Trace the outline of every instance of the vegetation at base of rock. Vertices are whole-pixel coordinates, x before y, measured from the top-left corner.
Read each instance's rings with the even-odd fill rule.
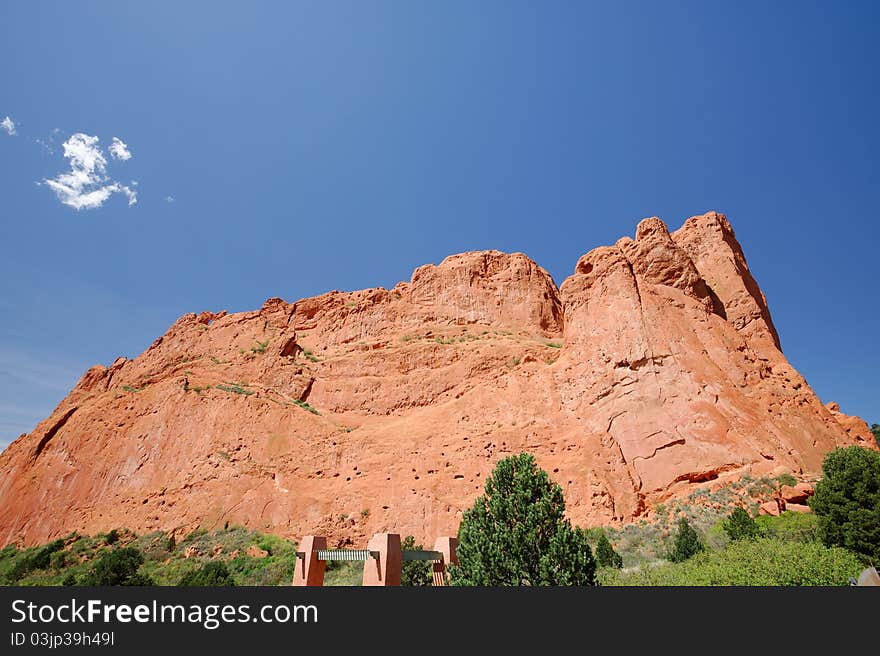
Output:
[[[429,561],[416,561],[405,561],[402,563],[401,580],[401,585],[411,587],[424,587],[433,585],[433,564]],[[411,535],[407,535],[402,541],[402,551],[416,551],[424,549],[423,545],[416,542],[415,538]]]
[[[844,449],[835,449],[827,454],[822,465],[823,477],[815,487],[815,495],[809,499],[809,505],[817,515],[819,537],[826,546],[841,546],[875,561],[880,561],[880,453],[857,446],[852,446]]]
[[[871,431],[874,436],[876,444],[880,447],[880,424],[872,424]]]
[[[51,563],[51,556],[64,547],[65,539],[59,539],[50,543],[24,554],[16,560],[6,574],[6,580],[10,583],[19,583],[21,579],[34,571],[48,568]],[[0,560],[17,553],[14,548],[6,547],[0,554]]]
[[[362,584],[363,570],[364,563],[359,561],[328,561],[325,571],[324,584],[325,587],[359,586]]]
[[[532,454],[523,453],[500,460],[486,482],[484,492],[464,514],[458,532],[458,566],[449,566],[450,582],[454,585],[491,586],[591,585],[595,583],[595,561],[584,530],[572,526],[564,516],[565,504],[561,487],[550,479],[546,472],[538,467]]]
[[[183,575],[178,583],[179,586],[235,586],[234,579],[223,561],[210,561],[201,566],[199,569],[190,571]]]
[[[84,576],[76,581],[79,585],[92,586],[147,586],[154,585],[152,578],[138,570],[144,562],[144,555],[136,547],[121,547],[107,551],[103,551]]]
[[[757,523],[743,507],[737,507],[722,523],[725,532],[730,540],[734,541],[746,539],[756,539],[760,536],[761,532],[760,528]]]
[[[704,550],[704,546],[700,540],[699,536],[695,529],[689,523],[686,518],[682,517],[679,520],[673,543],[668,555],[668,560],[674,563],[679,563],[685,561]]]
[[[768,515],[758,516],[755,521],[759,528],[761,537],[775,538],[791,542],[810,542],[818,540],[818,517],[813,513],[799,513],[788,511],[774,517]]]
[[[621,568],[623,565],[623,560],[621,555],[615,551],[605,532],[601,530],[595,551],[596,562],[599,567],[608,567]]]
[[[208,563],[220,563],[227,569],[229,583],[236,585],[290,585],[294,573],[296,545],[289,540],[238,526],[232,526],[222,530],[197,529],[182,538],[160,531],[139,535],[125,529],[117,529],[118,541],[112,545],[107,544],[106,535],[84,536],[75,533],[45,545],[23,549],[10,545],[0,550],[0,583],[7,585],[42,586],[47,585],[85,585],[96,574],[105,577],[102,573],[118,571],[121,561],[109,560],[97,574],[91,570],[104,556],[125,549],[134,549],[144,558],[136,573],[149,578],[157,585],[176,586],[187,576],[196,576]],[[248,547],[256,547],[267,553],[263,558],[247,554]],[[212,575],[219,581],[218,566],[214,565],[200,576]],[[119,560],[124,557],[117,555],[108,557]],[[355,582],[360,585],[360,573]],[[209,583],[196,583],[192,585],[209,585]]]
[[[757,514],[760,503],[772,499],[780,485],[778,480],[768,476],[757,478],[746,475],[737,480],[729,481],[713,489],[708,487],[695,490],[688,497],[657,505],[652,516],[624,525],[589,528],[592,545],[596,545],[600,528],[606,532],[609,539],[622,557],[625,568],[663,561],[668,557],[679,518],[684,517],[700,535],[707,549],[723,549],[730,541],[721,523],[737,508],[742,507],[753,516]],[[781,517],[755,516],[763,535],[774,538],[774,533],[767,533],[768,522],[780,520],[772,525],[772,532],[816,532],[816,518],[811,514],[787,512]]]
[[[839,547],[828,548],[817,542],[786,542],[778,539],[761,538],[754,540],[740,540],[719,551],[710,550],[696,555],[683,563],[641,567],[630,572],[611,569],[602,570],[601,583],[607,585],[679,586],[814,586],[821,585],[838,586],[847,585],[850,577],[857,577],[864,566],[857,555]]]

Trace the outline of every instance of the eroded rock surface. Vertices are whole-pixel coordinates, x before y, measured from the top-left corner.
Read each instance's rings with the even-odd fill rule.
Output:
[[[232,314],[204,312],[181,317],[139,357],[89,369],[54,413],[0,454],[0,542],[36,543],[76,530],[93,533],[123,526],[138,531],[220,528],[228,522],[295,537],[311,533],[327,534],[334,545],[360,544],[373,533],[390,529],[431,544],[436,535],[453,533],[499,458],[528,450],[563,488],[572,521],[588,525],[633,519],[671,497],[689,494],[694,486],[786,471],[804,480],[816,479],[824,453],[839,445],[875,446],[866,422],[824,405],[784,357],[764,296],[754,279],[727,218],[715,212],[691,218],[673,234],[658,217],[641,221],[634,237],[586,253],[558,290],[548,274],[524,255],[491,251],[460,254],[421,268],[391,290],[336,291],[292,303],[270,298],[259,311]]]

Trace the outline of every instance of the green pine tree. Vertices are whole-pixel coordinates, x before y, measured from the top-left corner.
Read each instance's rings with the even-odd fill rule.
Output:
[[[226,566],[222,561],[209,561],[198,569],[186,573],[179,581],[178,586],[192,587],[199,586],[234,586],[235,584],[233,577]]]
[[[672,547],[668,555],[669,560],[676,563],[683,562],[699,552],[703,551],[704,547],[700,541],[699,536],[694,528],[689,523],[685,517],[681,517],[678,522],[677,530]]]
[[[525,585],[591,585],[595,583],[595,562],[584,531],[573,527],[564,516],[565,504],[561,488],[550,480],[546,472],[537,467],[533,456],[525,453],[500,460],[486,482],[484,493],[465,514],[459,528],[457,553],[459,566],[449,566],[452,585],[496,586]]]
[[[817,515],[819,535],[826,546],[841,546],[880,562],[880,452],[856,446],[843,449],[835,449],[827,454],[822,465],[823,477],[815,487],[815,493],[807,502]]]
[[[604,531],[602,531],[596,546],[596,561],[599,567],[607,567],[622,568],[622,558],[614,549],[607,537]]]
[[[744,539],[753,540],[758,538],[761,534],[760,528],[757,523],[745,509],[741,507],[737,507],[722,523],[723,528],[731,541],[744,540]]]
[[[144,558],[140,551],[133,547],[126,547],[106,551],[93,563],[91,568],[84,578],[83,585],[94,586],[146,586],[154,584],[150,577],[139,573],[138,569],[144,562]]]

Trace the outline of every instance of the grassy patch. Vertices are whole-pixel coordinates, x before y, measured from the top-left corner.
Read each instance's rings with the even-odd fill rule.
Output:
[[[294,404],[316,415],[321,414],[313,407],[306,402],[298,399],[293,401]]]
[[[226,385],[220,384],[216,385],[216,388],[227,392],[244,395],[251,395],[255,393],[253,390],[248,389],[239,383],[231,383]]]
[[[331,561],[326,564],[324,583],[324,587],[351,586],[360,586],[362,582],[364,562],[356,561]]]
[[[251,347],[250,350],[253,354],[261,354],[266,352],[269,342],[267,339],[266,341],[262,342],[258,341],[256,345]]]
[[[123,385],[122,388],[124,391],[132,393],[137,393],[147,388],[148,384],[144,384],[138,387],[134,387],[129,385]]]
[[[838,547],[828,548],[817,542],[788,542],[778,539],[762,538],[754,541],[744,540],[734,542],[724,549],[701,553],[682,563],[643,567],[631,572],[609,569],[600,570],[600,579],[604,585],[668,586],[847,586],[850,577],[856,577],[864,566],[855,554]]]
[[[315,363],[319,362],[319,358],[313,354],[312,350],[304,349],[302,353],[303,356],[310,361]]]
[[[207,563],[220,561],[225,565],[236,585],[289,585],[292,579],[295,563],[296,544],[285,539],[240,527],[232,527],[217,531],[195,530],[177,545],[166,532],[158,531],[144,535],[138,535],[126,530],[118,530],[118,540],[108,546],[106,536],[79,536],[75,534],[49,544],[21,550],[12,545],[0,550],[0,583],[30,586],[56,586],[64,584],[81,584],[86,581],[93,564],[103,555],[124,548],[133,548],[143,555],[144,561],[138,572],[149,577],[159,585],[177,585],[185,575],[198,571]],[[262,558],[246,555],[250,546],[257,546],[268,554]]]
[[[755,520],[763,534],[768,537],[787,541],[810,542],[818,540],[818,517],[813,513],[799,513],[787,511],[777,516],[757,516]]]
[[[552,342],[546,342],[545,344],[547,347],[560,349],[561,347],[562,349],[562,343],[558,342],[554,342],[550,341]]]

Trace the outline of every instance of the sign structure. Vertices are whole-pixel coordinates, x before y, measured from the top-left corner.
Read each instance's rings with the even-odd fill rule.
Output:
[[[297,561],[292,586],[323,586],[325,568],[328,561],[364,561],[363,586],[401,586],[402,562],[407,561],[431,561],[433,565],[433,586],[447,586],[447,563],[457,564],[456,550],[457,537],[438,537],[432,550],[402,550],[400,534],[380,533],[374,535],[365,549],[327,549],[327,541],[325,536],[305,536],[300,543],[300,549],[297,553]]]

